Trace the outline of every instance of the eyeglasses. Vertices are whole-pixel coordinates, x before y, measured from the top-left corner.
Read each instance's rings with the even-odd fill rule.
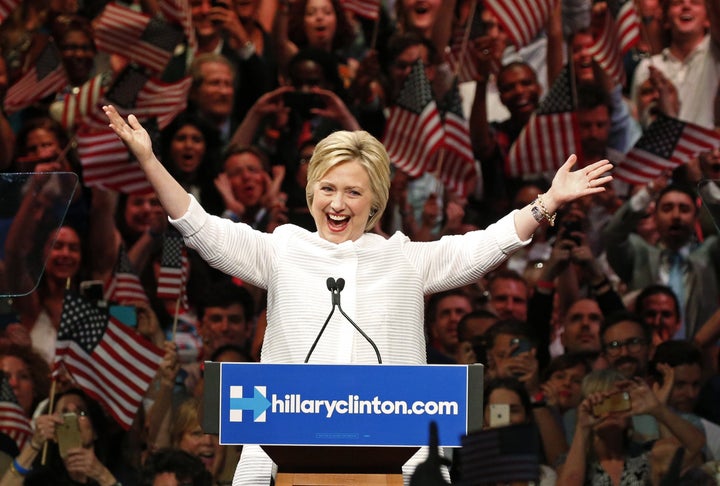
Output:
[[[637,337],[633,337],[635,338],[630,338],[623,341],[612,341],[604,345],[606,353],[611,356],[616,356],[620,354],[622,347],[626,347],[629,353],[634,353],[640,351],[643,347],[647,345],[647,340]]]

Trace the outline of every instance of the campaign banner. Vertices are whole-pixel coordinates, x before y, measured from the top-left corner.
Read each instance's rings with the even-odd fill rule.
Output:
[[[482,367],[435,365],[412,366],[394,365],[333,365],[309,364],[206,363],[206,372],[218,366],[218,424],[220,444],[360,446],[422,446],[428,443],[429,424],[432,420],[438,424],[440,446],[461,447],[461,437],[468,432],[468,419],[481,411]]]

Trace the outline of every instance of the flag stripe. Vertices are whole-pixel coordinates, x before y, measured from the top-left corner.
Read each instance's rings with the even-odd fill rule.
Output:
[[[95,32],[98,49],[125,56],[141,64],[157,71],[163,71],[167,65],[172,55],[172,51],[167,51],[140,38],[151,20],[149,16],[115,4],[110,2],[105,8],[99,18]]]

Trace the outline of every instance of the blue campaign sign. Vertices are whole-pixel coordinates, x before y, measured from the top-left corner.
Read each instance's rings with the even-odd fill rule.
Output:
[[[461,437],[468,431],[468,366],[331,365],[234,363],[221,363],[220,368],[220,383],[219,432],[221,444],[383,446],[427,446],[430,421],[438,422],[441,446],[460,446]]]

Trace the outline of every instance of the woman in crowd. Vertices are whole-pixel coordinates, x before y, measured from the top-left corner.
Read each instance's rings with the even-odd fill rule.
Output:
[[[496,378],[486,383],[484,393],[484,419],[485,427],[489,428],[513,425],[534,424],[533,407],[523,384],[513,378]],[[540,486],[554,485],[556,477],[555,471],[549,466],[542,464],[543,460],[539,458],[541,473]],[[493,417],[494,405],[507,406],[508,415],[501,414],[501,417]],[[500,422],[495,421],[500,418]],[[542,433],[540,433],[542,443]]]
[[[302,362],[325,316],[328,299],[326,281],[329,276],[344,277],[346,309],[374,340],[386,362],[397,364],[419,364],[427,361],[423,325],[423,295],[471,283],[502,262],[508,254],[527,243],[543,220],[553,221],[554,214],[561,205],[576,198],[600,192],[611,177],[604,175],[612,166],[605,160],[571,172],[577,157],[571,156],[558,172],[550,189],[532,204],[512,213],[487,229],[430,243],[411,243],[399,232],[389,239],[368,233],[381,217],[387,203],[390,180],[390,162],[384,147],[366,132],[335,132],[318,144],[308,167],[307,201],[318,229],[315,233],[290,225],[280,227],[270,235],[255,231],[251,227],[208,215],[165,170],[153,154],[149,136],[133,115],[129,116],[129,126],[111,105],[105,108],[113,129],[134,154],[157,193],[171,220],[186,238],[186,243],[218,269],[268,290],[268,322],[262,353],[263,362]],[[372,363],[378,360],[373,348],[349,326],[328,326],[312,357],[313,362],[338,363]],[[266,484],[270,482],[271,462],[258,446],[245,448],[234,480],[249,484]]]
[[[38,287],[34,292],[13,299],[13,307],[20,317],[20,321],[30,334],[33,346],[49,363],[53,360],[57,332],[59,328],[64,296],[69,281],[72,288],[77,288],[81,273],[82,247],[81,239],[77,231],[70,226],[62,226],[56,231],[45,231],[45,237],[38,235],[42,230],[29,222],[37,220],[23,217],[23,207],[10,229],[6,243],[6,268],[9,281],[18,282],[18,288],[30,289],[34,287],[35,275],[40,275],[42,270],[31,268],[31,262],[36,259],[45,265]],[[42,213],[46,208],[29,208],[29,211]],[[34,203],[26,197],[27,207]],[[43,244],[41,249],[34,248],[34,244]]]
[[[234,467],[239,458],[236,448],[228,446],[219,446],[218,437],[210,434],[205,434],[200,423],[200,409],[202,402],[197,398],[188,398],[179,405],[175,411],[170,431],[171,446],[187,452],[201,460],[207,470],[212,474],[215,484],[228,484],[232,479]]]
[[[45,414],[38,416],[34,433],[16,458],[11,468],[0,480],[0,486],[26,486],[59,484],[66,485],[112,486],[118,483],[110,465],[108,449],[110,438],[103,414],[98,404],[78,389],[70,389],[56,396],[55,411],[51,414]],[[59,425],[70,419],[64,414],[73,414],[79,431],[80,445],[73,445],[60,452],[58,433]],[[42,465],[42,449],[47,446],[47,455]]]
[[[296,55],[299,50],[306,48],[317,49],[333,55],[339,64],[338,73],[348,84],[357,69],[357,60],[344,58],[343,51],[351,45],[355,36],[354,30],[347,17],[339,0],[301,0],[296,2],[282,2],[278,10],[273,31],[281,69],[284,74],[291,58]]]
[[[591,372],[583,381],[583,400],[579,406],[575,432],[565,463],[559,469],[558,483],[567,486],[590,484],[617,484],[624,486],[643,484],[650,478],[648,453],[631,441],[630,416],[648,414],[655,418],[660,425],[665,426],[686,450],[687,457],[700,453],[706,441],[701,431],[673,412],[665,405],[660,402],[648,385],[640,380],[628,381],[617,371],[609,369]],[[622,410],[611,410],[606,407],[608,398],[623,398]]]
[[[9,343],[4,343],[0,348],[0,371],[4,372],[8,379],[12,391],[27,417],[31,417],[38,404],[48,396],[50,381],[50,370],[47,363],[40,354],[27,347]]]
[[[184,112],[174,119],[172,123],[164,129],[161,135],[162,155],[161,160],[168,170],[188,192],[193,194],[211,214],[220,214],[223,209],[222,201],[214,185],[214,181],[220,170],[216,162],[218,158],[217,150],[219,143],[215,130],[200,117]]]

